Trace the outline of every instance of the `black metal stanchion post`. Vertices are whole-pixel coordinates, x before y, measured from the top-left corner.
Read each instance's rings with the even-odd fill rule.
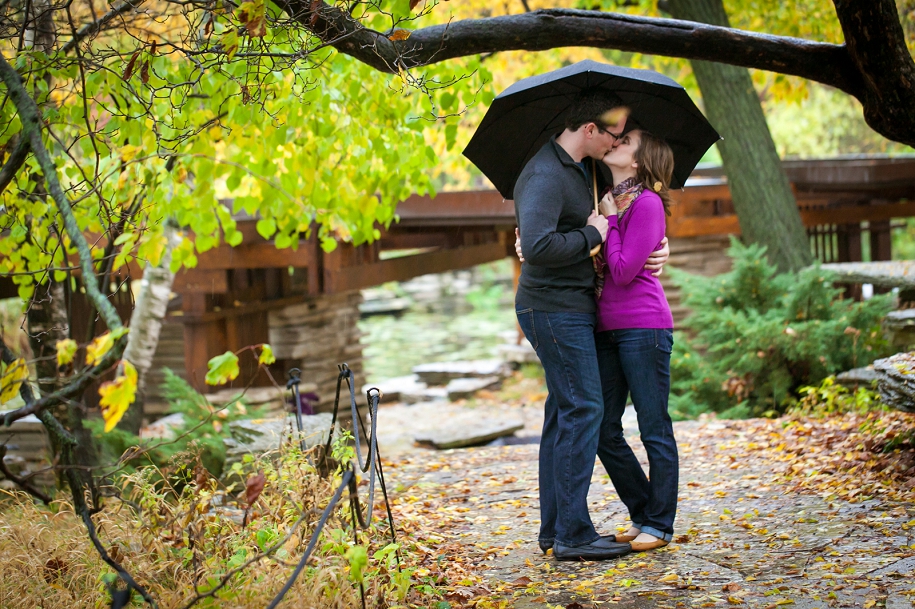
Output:
[[[289,377],[286,387],[292,389],[293,399],[293,405],[299,438],[300,449],[304,452],[306,448],[305,444],[305,440],[302,436],[303,432],[303,425],[301,407],[301,399],[299,389],[301,369],[296,368],[292,368],[287,373]]]

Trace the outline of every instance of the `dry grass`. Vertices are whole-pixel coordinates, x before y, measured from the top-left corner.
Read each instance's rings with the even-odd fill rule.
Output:
[[[267,485],[248,512],[244,527],[245,483],[227,489],[198,469],[190,474],[191,481],[182,487],[164,481],[156,470],[144,470],[121,482],[123,489],[140,510],[112,498],[94,518],[104,547],[155,597],[161,608],[182,608],[198,594],[210,589],[229,571],[254,561],[231,578],[215,598],[202,599],[196,607],[265,607],[284,585],[303,552],[336,482],[322,478],[291,448],[273,459],[249,463],[237,471],[242,481],[264,471]],[[65,502],[56,503],[53,510],[35,504],[25,495],[5,494],[0,505],[0,608],[43,608],[106,607],[110,604],[105,582],[114,574],[93,549],[84,527]],[[354,541],[345,499],[326,527],[314,555],[281,606],[349,609],[360,606],[358,587],[350,580]],[[372,557],[388,544],[386,524],[378,520],[384,513],[383,505],[376,505],[374,530],[358,534],[368,556],[364,579],[368,608],[435,606],[439,593],[427,586],[404,593],[415,559],[415,547],[409,543],[401,549],[405,558],[404,576],[398,575],[392,555]],[[264,548],[280,548],[267,557]]]

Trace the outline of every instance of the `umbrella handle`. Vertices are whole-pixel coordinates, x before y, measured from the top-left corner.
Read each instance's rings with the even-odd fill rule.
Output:
[[[599,208],[596,173],[596,162],[592,157],[592,186],[594,201],[594,211],[599,214]],[[601,244],[599,244],[590,250],[590,256],[594,257],[598,255],[601,248]]]

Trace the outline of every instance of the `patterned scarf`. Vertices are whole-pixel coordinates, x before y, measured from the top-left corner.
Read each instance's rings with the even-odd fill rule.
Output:
[[[635,177],[630,177],[609,190],[618,208],[617,217],[621,220],[624,214],[641,194],[644,188],[641,182]],[[605,282],[606,255],[605,250],[607,242],[604,242],[599,253],[592,258],[596,275],[595,290],[595,296],[599,301]],[[601,193],[601,198],[606,194],[607,189]]]

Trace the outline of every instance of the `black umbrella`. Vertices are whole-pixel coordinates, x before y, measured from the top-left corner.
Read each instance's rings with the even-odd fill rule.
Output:
[[[674,152],[675,168],[671,188],[681,187],[704,154],[720,137],[690,98],[685,89],[673,80],[654,71],[624,68],[586,60],[554,71],[524,79],[512,85],[495,98],[479,127],[463,152],[491,181],[506,199],[512,199],[515,182],[525,165],[550,137],[563,131],[567,110],[580,92],[587,90],[603,89],[616,95],[631,112],[626,129],[637,126],[666,140]]]

